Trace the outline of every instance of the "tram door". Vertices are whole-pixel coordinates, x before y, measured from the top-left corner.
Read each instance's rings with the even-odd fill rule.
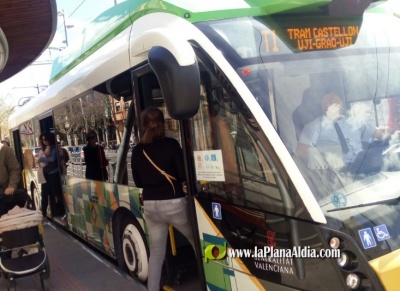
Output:
[[[22,144],[20,137],[20,130],[18,129],[14,131],[13,132],[13,140],[14,144],[13,144],[16,157],[19,163],[21,169],[24,169],[23,161]],[[25,188],[26,186],[23,179],[23,177],[21,174],[20,184],[19,182],[18,188]]]
[[[137,99],[136,114],[139,119],[143,110],[151,106],[156,107],[163,111],[165,120],[165,135],[175,139],[182,145],[181,125],[179,121],[171,118],[168,113],[157,78],[151,70],[149,66],[145,66],[133,72],[134,78],[137,78],[134,82],[135,86],[135,95]],[[178,284],[189,279],[197,274],[196,267],[196,260],[193,249],[185,237],[177,231],[171,228],[167,247],[166,259],[163,268],[163,276],[162,280],[167,284]],[[139,128],[141,126],[139,121]]]

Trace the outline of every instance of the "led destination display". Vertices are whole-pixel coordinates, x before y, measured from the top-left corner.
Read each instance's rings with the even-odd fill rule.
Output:
[[[293,42],[292,45],[299,50],[303,51],[325,49],[330,49],[341,48],[349,46],[354,44],[357,37],[359,33],[359,26],[341,26],[343,27],[335,26],[330,26],[328,27],[319,27],[297,28],[290,28],[286,29],[287,34],[289,40]]]
[[[263,22],[268,28],[261,30],[265,52],[268,53],[282,53],[288,48],[293,52],[305,52],[310,51],[338,49],[348,47],[355,44],[361,29],[362,19],[357,17],[348,19],[326,18],[321,18],[317,20],[305,18],[287,20],[268,18],[263,19]]]

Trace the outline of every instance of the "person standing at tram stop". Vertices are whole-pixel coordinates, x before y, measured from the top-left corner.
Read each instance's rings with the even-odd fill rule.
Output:
[[[44,188],[47,186],[43,171],[43,167],[47,164],[40,162],[39,163],[39,159],[38,160],[38,166],[37,171],[38,183],[41,184],[41,193],[46,193],[47,190]],[[38,158],[48,156],[46,157],[50,156],[50,147],[47,147],[44,143],[45,138],[43,133],[39,135],[40,149],[38,154]]]
[[[51,199],[50,208],[51,206],[51,212],[53,216],[61,215],[63,211],[62,200],[62,191],[60,178],[60,174],[58,162],[58,157],[63,160],[62,152],[58,153],[58,151],[55,139],[54,134],[47,132],[43,132],[40,136],[43,147],[41,148],[44,150],[44,154],[38,158],[38,163],[45,163],[46,165],[42,167],[44,178],[46,182],[42,184],[42,214],[45,219],[47,215],[47,208],[49,203],[49,199]]]
[[[4,195],[13,195],[15,190],[16,190],[20,181],[20,177],[21,173],[19,164],[13,151],[9,146],[0,143],[0,198]],[[4,204],[0,202],[0,216],[4,214],[6,210]]]
[[[107,168],[108,164],[103,147],[97,144],[97,135],[95,131],[90,131],[86,137],[87,141],[87,145],[83,148],[85,160],[86,168],[86,178],[89,179],[101,181],[108,181],[108,173]]]
[[[172,138],[165,137],[165,123],[162,111],[154,107],[149,107],[142,113],[142,123],[144,130],[141,140],[133,149],[131,159],[132,175],[136,186],[143,189],[144,211],[145,219],[148,230],[150,242],[150,251],[148,285],[148,291],[159,291],[161,274],[163,262],[165,257],[169,224],[173,226],[185,236],[194,248],[194,243],[192,230],[188,217],[187,202],[182,186],[185,181],[184,167],[182,150],[178,142]]]

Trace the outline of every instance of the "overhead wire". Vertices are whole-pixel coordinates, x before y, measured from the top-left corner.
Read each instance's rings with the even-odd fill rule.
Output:
[[[86,2],[86,0],[83,0],[72,12],[70,15],[67,16],[70,17],[81,7],[84,2]],[[64,24],[63,24],[59,26],[58,25],[57,30],[61,28]],[[65,14],[64,15],[65,17]]]

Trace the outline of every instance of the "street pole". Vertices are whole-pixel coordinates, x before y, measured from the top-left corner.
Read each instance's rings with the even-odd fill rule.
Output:
[[[65,37],[66,46],[68,47],[68,41],[67,30],[65,20],[65,14],[63,9],[62,11],[63,23],[64,27]]]
[[[68,43],[67,28],[65,21],[65,13],[63,9],[62,11],[57,13],[59,15],[57,16],[62,16],[63,18],[63,24],[64,28],[65,40],[66,45],[68,48]]]

